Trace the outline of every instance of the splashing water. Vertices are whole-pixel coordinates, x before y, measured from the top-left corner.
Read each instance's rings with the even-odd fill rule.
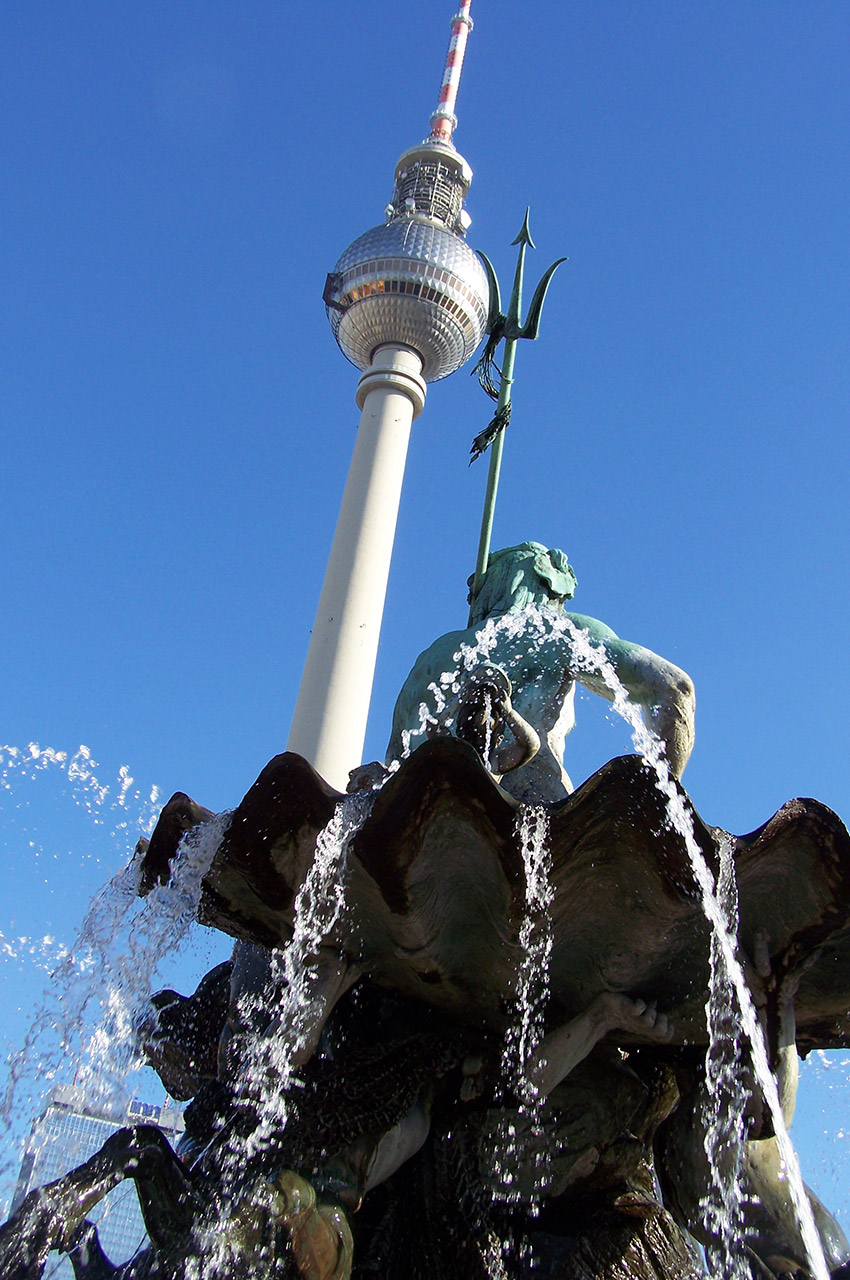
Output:
[[[41,939],[22,935],[8,936],[0,929],[0,958],[6,961],[17,962],[21,965],[27,964],[48,974],[52,974],[56,967],[69,955],[69,947],[51,935],[44,935]]]
[[[41,840],[51,802],[62,799],[62,840],[75,841],[64,832],[68,819],[67,802],[88,820],[83,829],[83,848],[73,843],[74,868],[63,860],[71,854],[52,853],[52,860],[60,862],[63,903],[67,905],[68,893],[79,893],[87,899],[86,874],[80,875],[81,863],[106,861],[102,853],[111,844],[120,864],[125,864],[139,838],[148,836],[160,812],[160,789],[155,786],[146,791],[136,787],[127,765],[120,766],[114,783],[105,783],[97,777],[98,765],[87,746],[81,746],[73,754],[29,743],[26,749],[0,744],[0,813],[3,823],[3,841],[9,849],[8,873],[19,875],[28,892],[21,894],[13,884],[7,907],[16,914],[29,908],[31,878],[46,850]],[[15,963],[21,971],[30,966],[50,973],[69,956],[70,946],[49,933],[40,936],[12,932],[14,925],[7,932],[0,927],[0,960]],[[98,836],[91,849],[85,835],[96,827]],[[62,788],[57,797],[56,783]]]
[[[86,819],[86,829],[97,828],[96,850],[112,845],[120,864],[126,863],[139,838],[148,835],[159,812],[159,788],[136,789],[128,766],[120,766],[115,783],[104,783],[97,775],[98,765],[88,747],[82,746],[72,753],[30,743],[24,748],[0,744],[0,808],[4,823],[3,834],[10,853],[7,865],[7,910],[19,916],[29,913],[38,899],[31,889],[33,875],[46,851],[39,838],[45,824],[44,799],[55,800],[58,784],[61,798]],[[33,983],[26,970],[35,969],[57,975],[26,1037],[32,1053],[40,1052],[43,1060],[30,1063],[40,1093],[59,1068],[64,1051],[60,1046],[47,1055],[37,1033],[37,1023],[47,1030],[52,1022],[64,1023],[55,985],[70,971],[76,977],[92,971],[93,961],[84,943],[73,946],[49,933],[34,936],[31,929],[12,926],[0,931],[0,957],[5,963],[4,981],[9,982],[10,998],[34,1005],[37,999],[28,996],[25,985]],[[99,854],[87,846],[77,852],[73,868],[62,858],[61,900],[64,904],[77,893],[86,896],[85,874],[80,875],[80,862],[101,862]],[[5,1118],[9,1116],[10,1098],[27,1066],[16,1054],[0,1113]],[[14,969],[24,978],[24,990],[12,976]],[[18,1045],[25,1035],[23,1027],[14,1034]]]
[[[175,949],[196,919],[202,884],[231,815],[223,814],[184,835],[169,883],[155,886],[145,900],[138,897],[138,864],[134,860],[96,894],[73,945],[53,972],[50,990],[36,1016],[22,1048],[11,1060],[8,1086],[0,1107],[0,1117],[9,1122],[15,1108],[18,1090],[26,1070],[36,1069],[43,1088],[68,1071],[68,1062],[77,1063],[76,1082],[90,1104],[107,1110],[125,1105],[124,1082],[129,1072],[140,1066],[133,1021],[135,1013],[147,1005],[155,972],[165,956]],[[85,1027],[96,1026],[85,1042]]]
[[[493,1230],[486,1232],[481,1251],[482,1260],[489,1280],[510,1280],[506,1266],[504,1256],[507,1245]]]
[[[145,795],[138,789],[132,790],[135,780],[126,764],[119,767],[116,785],[104,784],[97,776],[98,765],[87,746],[81,744],[73,754],[51,748],[42,748],[34,742],[23,748],[0,744],[0,787],[12,800],[16,808],[25,808],[28,802],[18,789],[21,782],[34,779],[40,774],[51,772],[64,775],[70,785],[70,795],[74,804],[85,812],[96,826],[107,827],[110,836],[120,843],[122,849],[135,842],[132,835],[149,835],[161,808],[159,787],[154,786]]]
[[[709,1043],[706,1054],[706,1092],[703,1102],[704,1147],[708,1158],[711,1186],[701,1203],[706,1228],[716,1242],[705,1248],[711,1274],[719,1280],[750,1280],[750,1267],[740,1253],[729,1248],[731,1242],[745,1241],[747,1235],[743,1209],[742,1164],[744,1133],[744,1113],[747,1097],[743,1076],[743,1064],[734,1006],[735,992],[717,936],[712,934],[710,949],[710,989],[706,1009]],[[718,904],[723,912],[730,940],[737,942],[738,916],[737,883],[730,839],[724,832],[719,841],[720,862],[716,890]]]

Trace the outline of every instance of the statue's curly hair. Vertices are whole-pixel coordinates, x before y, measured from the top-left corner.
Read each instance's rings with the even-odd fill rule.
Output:
[[[535,582],[542,585],[549,600],[563,602],[572,597],[576,587],[576,577],[564,552],[558,549],[547,549],[543,544],[529,541],[490,554],[486,573],[474,602],[471,596],[473,578],[469,579],[470,593],[469,600],[473,607],[473,622],[480,622],[490,614],[519,609],[539,599],[539,591],[534,590]]]

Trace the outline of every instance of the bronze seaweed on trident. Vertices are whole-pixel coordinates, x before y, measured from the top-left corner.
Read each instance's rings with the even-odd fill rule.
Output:
[[[526,249],[535,247],[529,231],[529,209],[526,210],[523,226],[512,244],[519,245],[518,258],[507,314],[502,313],[499,283],[494,269],[488,258],[479,251],[490,284],[490,303],[486,331],[488,336],[483,353],[474,370],[483,389],[498,404],[490,424],[472,441],[470,465],[492,445],[477,559],[470,600],[474,601],[486,573],[504,441],[504,433],[511,417],[511,394],[517,340],[537,338],[542,310],[548,288],[555,271],[567,258],[561,257],[548,268],[536,287],[525,322],[521,320],[523,281]],[[503,340],[505,345],[501,368],[496,364],[496,353]],[[493,379],[494,370],[498,375],[498,388]]]

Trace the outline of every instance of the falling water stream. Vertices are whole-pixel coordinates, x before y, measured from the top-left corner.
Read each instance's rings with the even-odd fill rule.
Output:
[[[765,1039],[745,976],[736,955],[736,939],[730,934],[722,905],[716,892],[714,878],[695,837],[691,813],[670,770],[661,741],[643,722],[639,709],[632,703],[613,666],[601,647],[593,643],[587,634],[564,615],[552,630],[562,629],[570,638],[575,657],[585,669],[600,675],[613,695],[614,707],[630,726],[635,747],[656,775],[656,785],[664,797],[671,825],[683,839],[700,892],[704,912],[712,928],[720,960],[735,993],[744,1033],[750,1045],[755,1073],[769,1109],[808,1259],[815,1280],[829,1280],[829,1272],[802,1178],[797,1157],[785,1123],[776,1082],[770,1067]]]
[[[520,1102],[515,1117],[506,1123],[504,1150],[494,1152],[494,1193],[507,1204],[526,1203],[535,1216],[547,1182],[546,1147],[540,1117],[544,1100],[528,1073],[528,1064],[543,1039],[549,991],[549,970],[553,939],[551,908],[553,893],[547,816],[543,809],[523,806],[517,815],[516,832],[522,855],[525,874],[525,905],[519,933],[520,959],[515,998],[515,1011],[506,1033],[501,1066],[503,1087]],[[523,1158],[530,1158],[535,1166],[532,1187],[520,1186],[516,1171]]]
[[[280,1002],[266,1034],[252,1039],[242,1073],[246,1081],[263,1088],[260,1123],[249,1141],[251,1149],[262,1147],[287,1122],[287,1094],[295,1079],[295,1061],[321,1014],[320,999],[315,990],[316,969],[314,961],[324,940],[333,932],[345,909],[345,883],[348,847],[374,804],[375,791],[360,791],[340,799],[331,818],[317,838],[315,855],[295,899],[293,935],[284,950],[272,952],[272,970],[262,998],[271,990],[280,992]]]
[[[719,1280],[750,1280],[750,1267],[734,1244],[747,1238],[743,1208],[742,1161],[744,1150],[745,1112],[747,1093],[743,1076],[742,1050],[735,1011],[735,991],[717,935],[713,933],[710,946],[710,986],[706,1009],[709,1043],[706,1055],[705,1095],[703,1102],[704,1145],[708,1163],[710,1187],[701,1203],[706,1230],[713,1238],[713,1243],[705,1248],[712,1276]],[[730,940],[736,943],[738,924],[738,895],[731,841],[726,833],[719,833],[719,863],[716,896],[724,916]]]
[[[532,1217],[537,1215],[549,1181],[549,1151],[541,1116],[545,1099],[529,1075],[528,1065],[543,1039],[550,986],[550,960],[553,944],[551,862],[546,811],[540,807],[521,806],[514,828],[521,851],[525,876],[525,902],[518,940],[520,957],[515,993],[514,1013],[506,1032],[500,1070],[502,1090],[517,1101],[517,1108],[504,1111],[490,1137],[489,1159],[491,1175],[490,1193],[493,1201],[514,1207],[522,1204]],[[504,1239],[497,1244],[493,1236],[485,1259],[492,1280],[503,1280],[505,1259],[513,1247],[531,1264],[529,1242]]]
[[[830,1280],[820,1239],[800,1171],[798,1159],[785,1123],[776,1081],[770,1067],[765,1039],[745,976],[736,955],[736,941],[729,931],[722,906],[715,889],[714,878],[695,837],[691,814],[671,772],[660,739],[644,725],[639,710],[631,702],[612,665],[600,647],[593,644],[588,635],[564,616],[564,628],[571,637],[576,655],[586,669],[598,671],[613,694],[615,708],[630,725],[635,747],[656,773],[658,790],[664,796],[671,825],[683,839],[701,895],[703,909],[711,927],[722,964],[735,993],[744,1033],[750,1045],[755,1073],[769,1109],[808,1259],[815,1280]]]
[[[341,798],[326,826],[317,836],[315,854],[295,899],[292,937],[284,949],[270,951],[270,965],[264,986],[247,999],[261,1013],[274,1012],[262,1033],[251,1037],[239,1072],[244,1099],[253,1105],[258,1123],[245,1137],[236,1129],[219,1131],[216,1142],[226,1135],[228,1144],[218,1171],[223,1178],[217,1219],[196,1221],[194,1231],[199,1259],[187,1265],[187,1280],[203,1280],[204,1275],[231,1275],[241,1266],[240,1241],[222,1229],[222,1218],[241,1213],[239,1203],[249,1189],[243,1178],[247,1158],[275,1143],[289,1119],[289,1091],[298,1084],[297,1057],[326,1013],[316,986],[318,952],[339,922],[345,909],[345,883],[349,845],[373,806],[376,791],[363,791]],[[266,1187],[253,1188],[253,1194],[261,1196]],[[203,1166],[205,1151],[194,1161]],[[243,1010],[250,1019],[251,1008]]]
[[[176,918],[186,913],[175,905],[193,892],[185,879],[164,897],[156,891],[145,904],[137,899],[137,871],[132,863],[117,873],[92,899],[72,947],[47,936],[39,941],[4,937],[3,953],[10,959],[26,954],[51,973],[52,982],[31,1022],[22,1050],[10,1058],[8,1082],[0,1105],[0,1115],[8,1125],[17,1113],[22,1080],[28,1071],[37,1070],[40,1089],[66,1074],[69,1061],[80,1061],[77,1083],[88,1089],[91,1100],[115,1104],[117,1081],[125,1074],[132,1056],[131,1004],[123,992],[140,990],[163,953],[175,943]],[[61,780],[68,796],[113,843],[125,858],[140,836],[148,834],[160,807],[157,787],[142,795],[125,765],[119,771],[116,787],[99,781],[90,751],[83,745],[73,754],[31,744],[25,749],[0,746],[0,787],[9,799],[10,808],[26,818],[31,783],[51,773]],[[86,1043],[82,1039],[96,1009],[100,1009],[100,1026]],[[36,840],[27,838],[27,845],[34,859],[44,851]],[[31,826],[23,825],[23,837],[36,834]]]
[[[118,873],[96,894],[83,921],[76,940],[52,974],[52,997],[36,1014],[21,1050],[11,1058],[8,1085],[0,1107],[0,1114],[8,1123],[15,1107],[20,1079],[36,1057],[42,1085],[65,1074],[69,1061],[76,1061],[76,1083],[91,1104],[109,1109],[122,1107],[125,1077],[140,1065],[133,1015],[147,1005],[155,973],[164,957],[177,948],[196,919],[202,883],[231,815],[225,814],[185,834],[171,880],[165,885],[156,885],[145,899],[138,898],[138,867],[132,862]],[[79,1040],[98,1006],[101,1010],[94,1029],[81,1047]],[[43,1043],[49,1034],[53,1046]]]

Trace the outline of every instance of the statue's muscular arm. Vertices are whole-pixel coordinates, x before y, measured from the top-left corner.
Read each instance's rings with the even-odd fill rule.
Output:
[[[595,619],[576,614],[567,614],[575,625],[587,632],[591,641],[603,651],[632,700],[640,706],[645,722],[664,743],[671,770],[680,777],[693,749],[695,694],[692,680],[683,670],[642,646],[620,639],[611,629]],[[609,700],[614,697],[602,676],[575,669],[574,676],[577,681]]]

